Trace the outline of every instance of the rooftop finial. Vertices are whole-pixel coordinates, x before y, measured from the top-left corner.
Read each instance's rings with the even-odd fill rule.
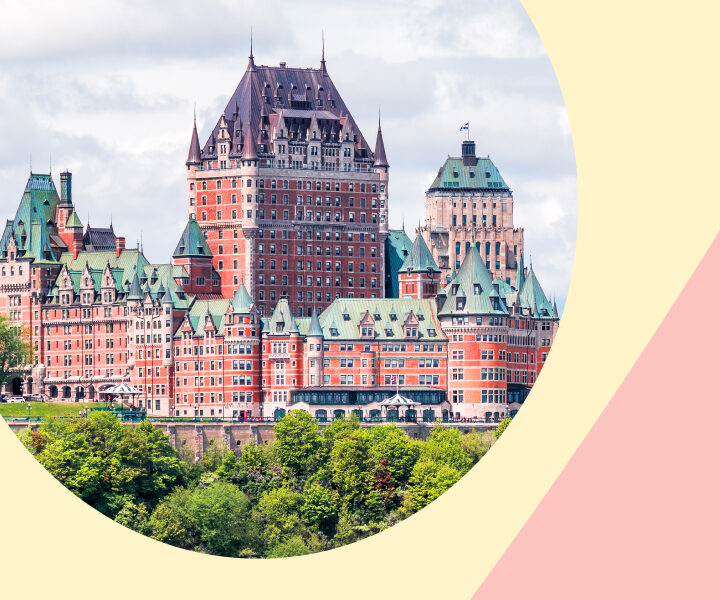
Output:
[[[49,174],[52,175],[52,155],[50,151],[49,154]]]
[[[193,116],[194,124],[195,126],[196,124],[196,102],[194,102]]]
[[[250,50],[248,66],[248,70],[255,70],[255,66],[253,52],[253,37],[252,24],[250,27]]]
[[[324,74],[328,73],[327,72],[326,68],[325,53],[324,34],[324,30],[321,30],[322,45],[321,64],[321,69]]]

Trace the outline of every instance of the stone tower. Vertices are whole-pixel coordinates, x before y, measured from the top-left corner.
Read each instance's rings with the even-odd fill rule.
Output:
[[[426,224],[420,230],[442,274],[443,281],[448,281],[452,274],[459,269],[471,247],[475,246],[492,277],[501,279],[514,286],[519,258],[523,251],[523,229],[513,227],[513,193],[489,157],[477,158],[475,150],[475,142],[468,140],[462,143],[462,157],[448,157],[426,194]]]

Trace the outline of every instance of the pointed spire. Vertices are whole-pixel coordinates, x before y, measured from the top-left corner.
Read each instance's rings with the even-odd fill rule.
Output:
[[[253,38],[252,27],[251,25],[250,32],[250,49],[249,60],[247,70],[250,71],[255,71],[256,69],[254,61],[253,50]]]
[[[378,128],[374,156],[374,167],[388,168],[389,166],[386,155],[383,140],[380,119],[380,108],[378,108]]]
[[[129,292],[128,300],[138,300],[142,299],[142,290],[139,281],[138,277],[137,272],[135,272],[133,278]]]
[[[256,144],[251,131],[250,124],[248,123],[245,136],[243,148],[242,159],[245,160],[258,160],[257,149]]]
[[[319,337],[323,336],[323,332],[319,320],[317,311],[313,309],[310,325],[306,335],[308,337],[315,336]]]
[[[322,51],[320,65],[321,63],[321,70],[324,75],[327,75],[326,63],[325,58],[325,51],[324,34],[324,30],[322,30]]]
[[[525,279],[524,270],[523,259],[523,255],[521,252],[518,262],[517,266],[516,283],[515,287],[518,292],[520,292],[524,284]]]
[[[201,154],[197,130],[196,123],[196,111],[194,107],[193,124],[193,128],[190,145],[186,166],[197,165],[201,164]]]
[[[250,312],[253,302],[243,282],[241,281],[233,297],[231,304],[234,313],[245,314]]]

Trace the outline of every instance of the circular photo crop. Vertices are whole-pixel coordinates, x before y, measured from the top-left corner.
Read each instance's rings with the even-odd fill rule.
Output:
[[[157,540],[196,552],[240,558],[272,558],[322,552],[368,537],[414,514],[445,492],[484,457],[524,404],[541,374],[560,324],[573,260],[576,220],[576,179],[571,136],[561,94],[544,47],[519,1],[323,3],[311,0],[303,3],[204,3],[201,11],[181,3],[170,13],[155,3],[132,12],[122,4],[87,6],[82,21],[48,1],[4,10],[7,36],[0,79],[0,177],[5,221],[0,233],[0,414],[39,462],[71,492],[112,520]],[[45,20],[31,18],[44,3]]]

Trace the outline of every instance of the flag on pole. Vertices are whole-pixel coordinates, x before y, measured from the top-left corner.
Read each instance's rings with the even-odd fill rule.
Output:
[[[465,124],[460,127],[460,131],[467,130],[469,131],[469,122],[466,122]]]

